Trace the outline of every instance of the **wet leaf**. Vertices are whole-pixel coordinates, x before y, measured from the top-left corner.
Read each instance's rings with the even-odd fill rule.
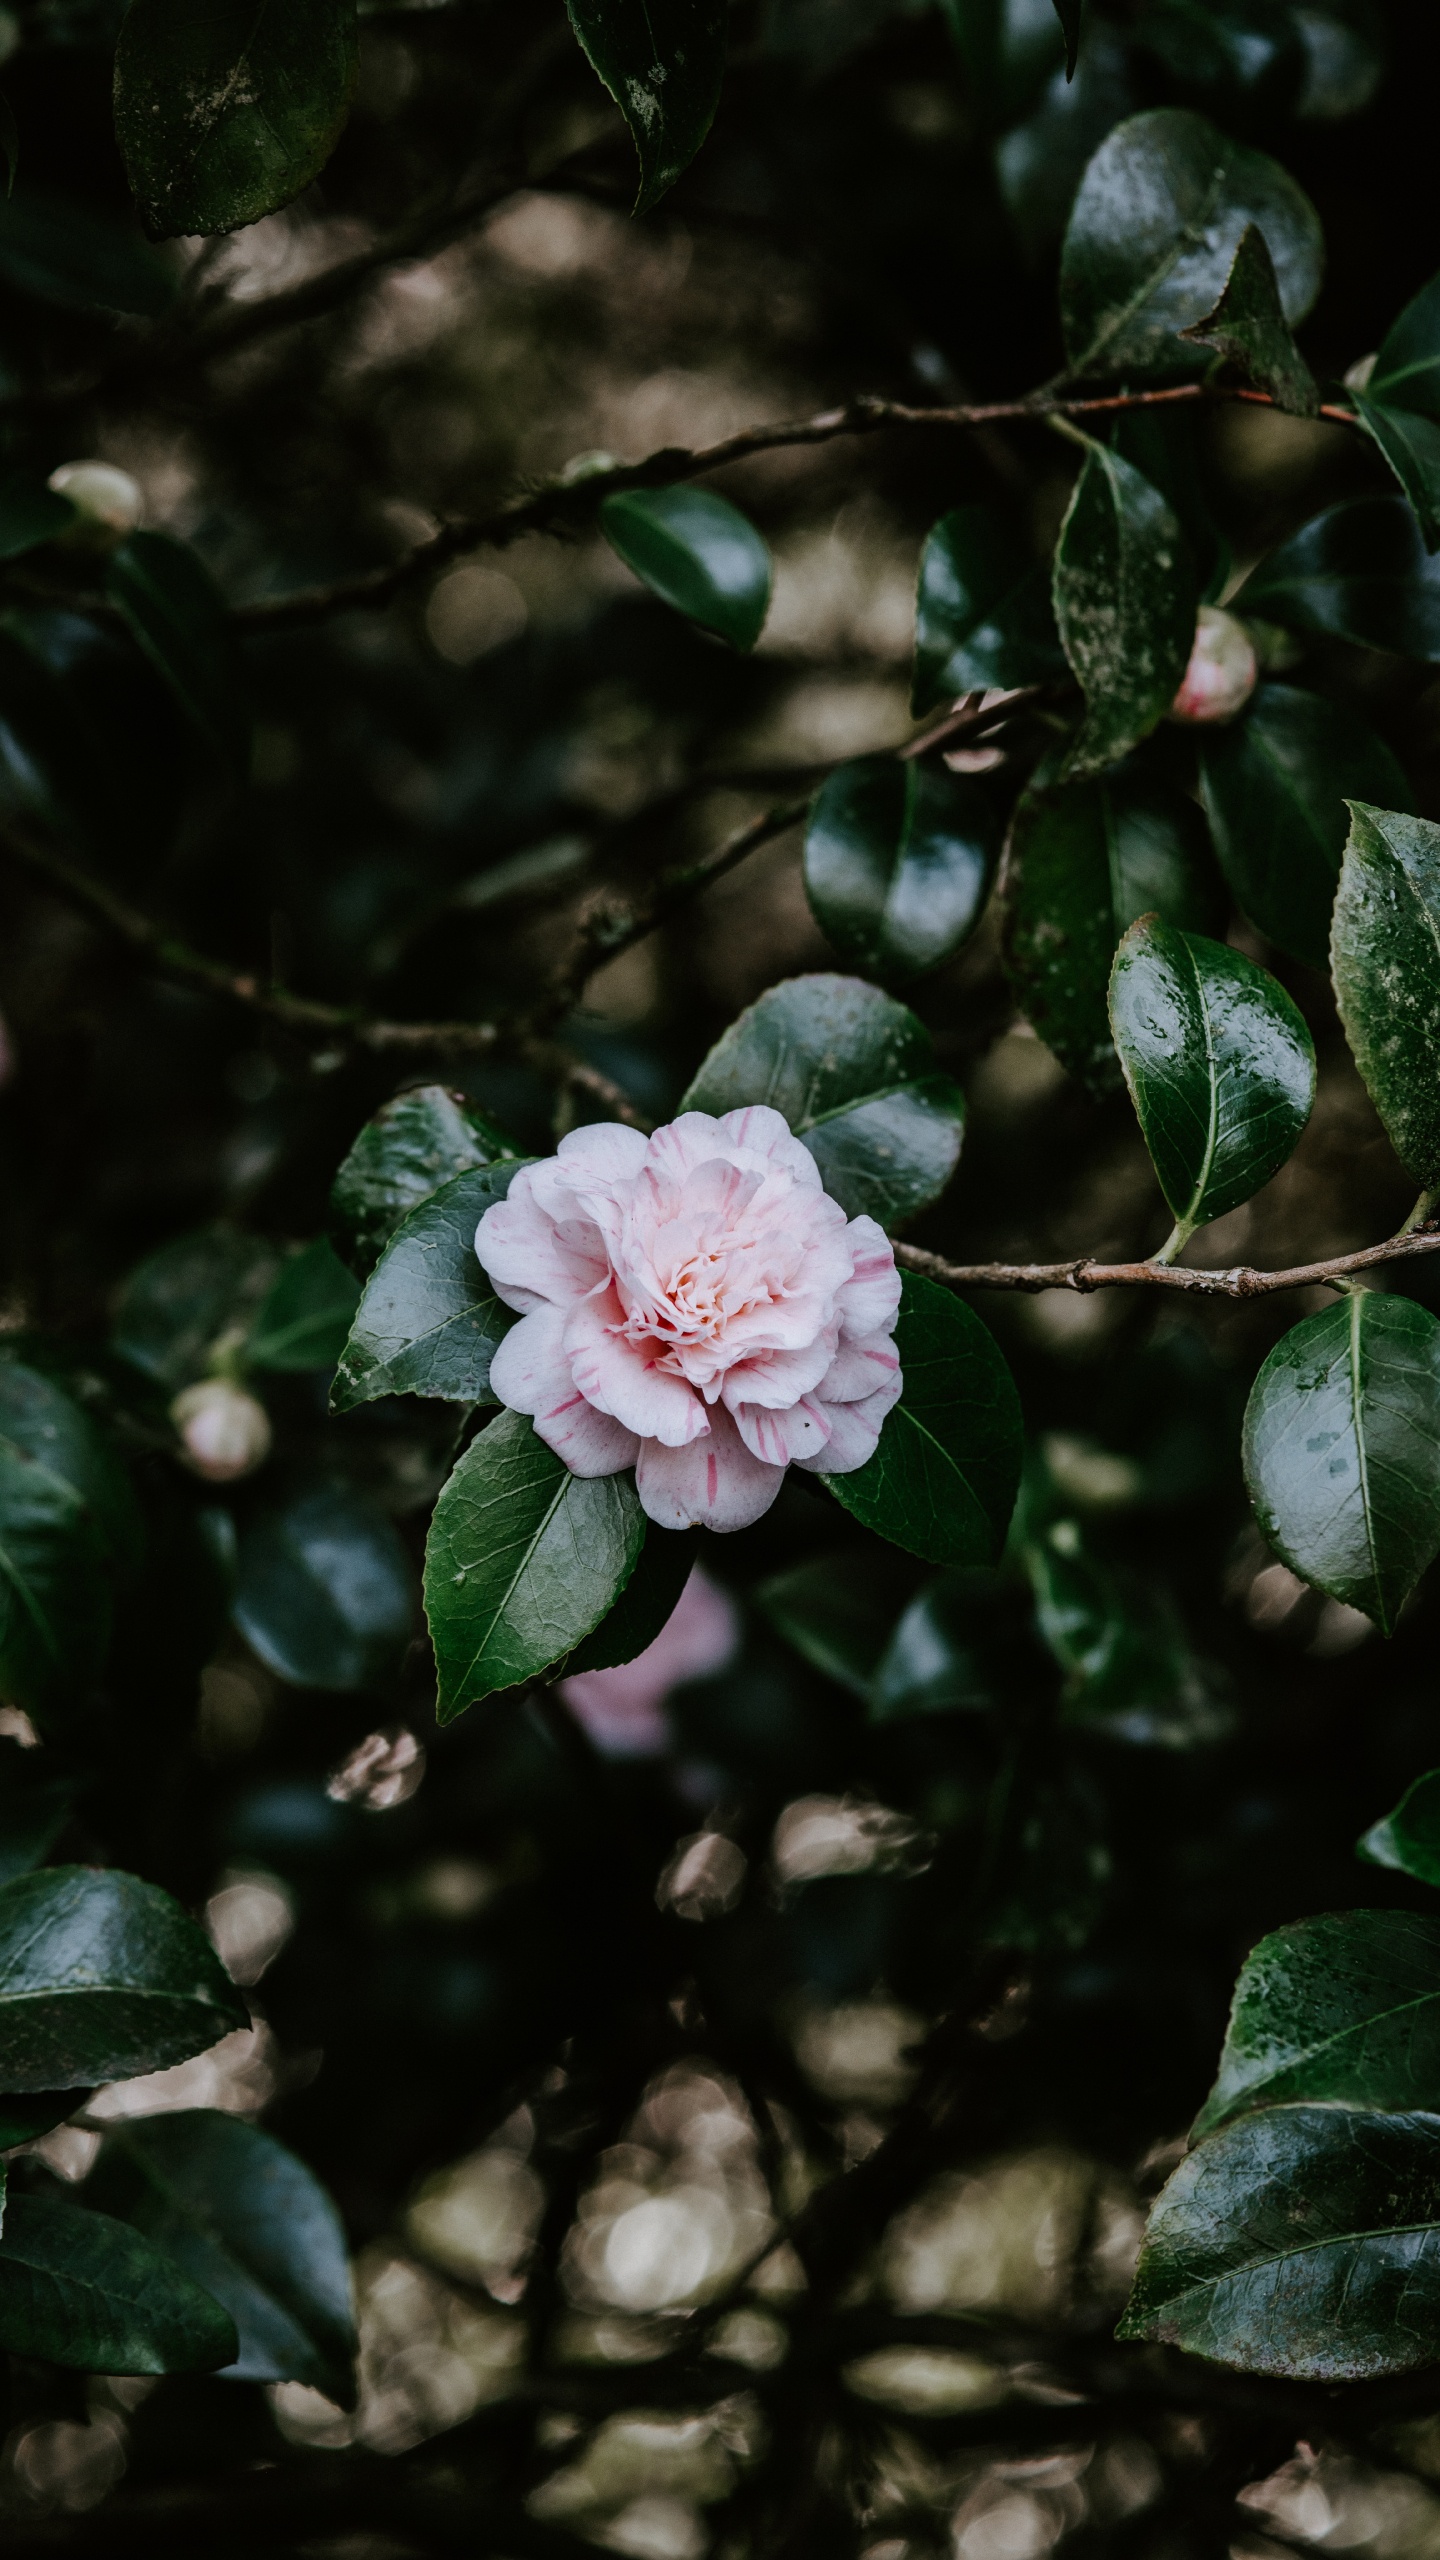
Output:
[[[1054,610],[1067,659],[1086,696],[1086,717],[1065,764],[1069,779],[1097,773],[1116,763],[1155,727],[1172,702],[1186,670],[1195,633],[1198,597],[1195,573],[1179,523],[1158,491],[1116,451],[1091,444],[1062,526],[1054,564]]]
[[[1340,1014],[1352,1052],[1393,1146],[1407,1172],[1426,1191],[1440,1183],[1440,825],[1397,810],[1354,804],[1332,925],[1332,971]]]
[[[634,211],[646,212],[660,199],[692,160],[707,135],[717,107],[725,68],[727,15],[721,0],[567,0],[571,23],[586,56],[625,117],[640,163],[640,185]]]
[[[946,514],[927,536],[919,571],[911,709],[917,717],[972,690],[1011,689],[1063,675],[1065,663],[1054,621],[1049,577],[992,510],[971,503]]]
[[[905,1382],[900,1399],[887,1418],[873,1457],[853,1473],[828,1475],[825,1484],[844,1507],[880,1536],[935,1565],[966,1566],[994,1563],[1003,1547],[1018,1487],[1023,1441],[1019,1401],[1008,1367],[985,1324],[962,1301],[937,1284],[905,1272],[895,1338]]]
[[[1309,2100],[1385,2109],[1432,2106],[1440,2080],[1440,1920],[1402,1912],[1333,1913],[1296,1923],[1264,1937],[1247,1957],[1237,1985],[1216,2082],[1191,2131],[1195,2142],[1250,2109]]]
[[[734,505],[714,493],[684,485],[655,490],[622,492],[605,499],[600,510],[601,528],[619,557],[655,594],[693,621],[745,652],[755,647],[769,608],[773,572],[768,545]]]
[[[330,1197],[333,1240],[346,1261],[362,1280],[372,1268],[387,1240],[408,1214],[458,1173],[519,1155],[499,1130],[460,1094],[438,1084],[407,1091],[385,1105],[361,1131],[336,1174]]]
[[[845,962],[889,984],[903,984],[951,957],[973,934],[983,915],[999,853],[999,815],[977,782],[877,754],[841,765],[826,779],[812,804],[804,845],[804,879],[814,917]]]
[[[475,1232],[486,1209],[505,1196],[519,1162],[510,1160],[457,1174],[411,1212],[390,1237],[366,1285],[331,1391],[331,1409],[339,1413],[386,1394],[410,1393],[468,1404],[490,1403],[489,1366],[498,1343],[517,1318],[493,1291],[475,1253]]]
[[[1400,496],[1376,496],[1343,502],[1314,518],[1260,562],[1234,600],[1237,611],[1296,631],[1334,637],[1434,663],[1440,661],[1440,559],[1428,555],[1415,515]]]
[[[129,180],[151,236],[211,235],[247,225],[291,202],[323,169],[347,120],[360,60],[355,0],[210,0],[199,10],[180,0],[132,0],[122,22],[115,60],[115,127]]]
[[[23,1875],[0,1887],[0,2085],[8,2091],[54,2091],[162,2070],[207,2049],[232,2029],[249,2024],[249,2012],[202,1932],[174,1900],[160,1889],[122,1872],[70,1866]]]
[[[1282,307],[1274,265],[1263,231],[1251,223],[1242,234],[1225,287],[1213,311],[1180,333],[1186,341],[1211,349],[1239,368],[1254,386],[1267,392],[1279,408],[1296,416],[1314,417],[1321,402],[1313,376],[1296,346]]]

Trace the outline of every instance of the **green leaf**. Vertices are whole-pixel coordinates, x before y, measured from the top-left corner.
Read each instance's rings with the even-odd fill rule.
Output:
[[[1065,663],[1054,622],[1049,576],[991,510],[971,503],[952,511],[937,523],[926,540],[919,570],[911,709],[917,717],[970,691],[1013,688],[1063,675]]]
[[[1184,108],[1158,108],[1132,117],[1113,130],[1090,162],[1076,197],[1062,251],[1060,290],[1062,320],[1071,376],[1183,375],[1194,371],[1194,352],[1178,334],[1212,313],[1228,279],[1243,234],[1253,223],[1263,234],[1275,270],[1284,317],[1292,327],[1305,317],[1318,292],[1323,266],[1323,236],[1313,206],[1285,170],[1265,154],[1223,135],[1209,120]]]
[[[23,471],[13,470],[0,475],[0,560],[9,560],[56,539],[75,521],[77,511],[72,502]]]
[[[986,1326],[967,1305],[939,1285],[905,1272],[895,1338],[904,1380],[901,1398],[886,1419],[875,1454],[854,1473],[827,1475],[825,1484],[844,1507],[880,1536],[935,1565],[966,1566],[994,1563],[1003,1547],[1018,1487],[1023,1441],[1019,1400],[1008,1368]]]
[[[129,1474],[111,1442],[86,1412],[50,1378],[18,1361],[0,1359],[0,1433],[16,1448],[70,1486],[87,1508],[109,1559],[120,1571],[132,1572],[140,1561],[144,1532]]]
[[[1025,1560],[1035,1598],[1037,1630],[1067,1678],[1063,1720],[1132,1747],[1189,1750],[1214,1745],[1233,1729],[1234,1717],[1217,1674],[1195,1659],[1175,1608],[1166,1593],[1134,1576],[1115,1576],[1087,1549],[1076,1521],[1061,1518],[1025,1544]]]
[[[360,62],[355,0],[209,0],[202,10],[182,0],[130,0],[115,53],[114,125],[130,184],[152,238],[216,234],[253,222],[291,202],[323,169],[346,122]]]
[[[841,765],[828,777],[813,801],[804,844],[804,878],[812,912],[844,962],[892,984],[901,984],[951,957],[972,936],[984,912],[999,852],[999,816],[977,782],[876,754]]]
[[[249,763],[251,720],[244,670],[228,607],[212,577],[189,546],[163,534],[132,533],[110,558],[105,590],[143,652],[198,732],[221,759],[243,777]]]
[[[425,1603],[440,1681],[436,1715],[443,1724],[496,1691],[539,1676],[573,1651],[615,1604],[639,1561],[646,1524],[630,1474],[580,1479],[540,1440],[526,1416],[502,1412],[467,1448],[439,1496],[426,1546]]]
[[[1211,349],[1241,370],[1252,385],[1267,392],[1281,410],[1302,417],[1317,416],[1321,400],[1314,378],[1295,344],[1282,307],[1274,265],[1263,232],[1253,223],[1243,231],[1224,289],[1213,311],[1180,332],[1185,341]]]
[[[874,1669],[869,1689],[870,1723],[891,1723],[923,1715],[993,1709],[1002,1695],[989,1639],[995,1600],[995,1577],[986,1571],[948,1573],[927,1584],[902,1615]]]
[[[70,1866],[19,1876],[0,1888],[0,2084],[6,2091],[51,2091],[127,2078],[169,2067],[209,2048],[231,2030],[249,2025],[249,2012],[204,1934],[175,1901],[158,1888],[123,1872]]]
[[[1091,444],[1063,521],[1054,563],[1054,610],[1066,656],[1086,696],[1086,720],[1067,757],[1066,772],[1073,779],[1098,772],[1116,763],[1154,727],[1170,707],[1186,670],[1195,635],[1198,597],[1195,571],[1178,521],[1158,491],[1116,451]]]
[[[1415,1302],[1362,1290],[1304,1320],[1284,1337],[1264,1362],[1251,1393],[1243,1426],[1246,1481],[1262,1533],[1293,1571],[1332,1597],[1365,1613],[1386,1635],[1440,1545],[1440,1321]]]
[[[1232,947],[1146,918],[1132,926],[1117,951],[1111,983],[1110,1012],[1115,1044],[1151,1158],[1181,1239],[1252,1197],[1291,1155],[1313,1107],[1316,1074],[1313,1042],[1297,1006],[1275,978]]]
[[[630,132],[641,167],[635,213],[647,211],[663,196],[693,159],[709,131],[717,107],[725,69],[727,13],[722,0],[566,0],[571,24],[589,62],[618,105]]]
[[[401,1094],[381,1109],[359,1134],[336,1175],[330,1196],[333,1241],[351,1268],[363,1279],[402,1220],[443,1184],[463,1171],[518,1156],[501,1132],[459,1094],[439,1085],[429,1085]]]
[[[156,319],[169,310],[179,279],[168,263],[145,245],[134,227],[69,196],[25,186],[0,205],[0,279],[23,294],[61,309],[87,311],[100,308]]]
[[[647,1521],[640,1555],[614,1606],[568,1658],[564,1667],[566,1675],[609,1668],[635,1661],[663,1631],[683,1595],[699,1556],[700,1531],[671,1532]]]
[[[1440,2295],[1440,2119],[1430,2114],[1379,2114],[1332,2107],[1290,2106],[1247,2115],[1201,2146],[1175,2172],[1153,2207],[1130,2302],[1117,2335],[1159,2341],[1253,2372],[1329,2383],[1364,2379],[1432,2362]]]
[[[813,1668],[862,1699],[866,1698],[894,1628],[896,1614],[913,1586],[913,1570],[881,1557],[859,1557],[854,1548],[813,1558],[768,1578],[753,1595],[768,1622]]]
[[[1386,2109],[1432,2106],[1440,2080],[1440,1920],[1396,1911],[1332,1913],[1293,1924],[1263,1938],[1247,1957],[1236,1988],[1217,2078],[1191,2132],[1194,2142],[1254,2108],[1307,2100]]]
[[[912,1012],[889,996],[855,978],[817,972],[773,986],[731,1025],[701,1066],[680,1107],[720,1115],[759,1102],[776,1108],[816,1159],[826,1189],[852,1215],[868,1213],[888,1227],[937,1199],[956,1168],[963,1134],[964,1096],[951,1078],[936,1071],[931,1038]]]
[[[1318,634],[1435,663],[1440,661],[1440,560],[1429,556],[1413,511],[1401,497],[1377,496],[1342,502],[1316,517],[1262,560],[1234,601],[1235,610],[1297,632]]]
[[[1357,1855],[1367,1862],[1403,1872],[1428,1885],[1440,1886],[1440,1771],[1431,1771],[1414,1780],[1395,1809],[1369,1828],[1357,1844]]]
[[[1066,48],[1066,81],[1073,79],[1076,67],[1083,12],[1083,0],[1054,0],[1055,11],[1064,35]]]
[[[177,1239],[140,1263],[128,1276],[117,1302],[111,1340],[116,1352],[170,1393],[205,1376],[217,1344],[236,1350],[244,1344],[277,1273],[278,1257],[272,1244],[229,1228],[214,1227]]]
[[[1124,932],[1142,915],[1156,913],[1169,925],[1192,931],[1223,930],[1225,905],[1203,818],[1186,793],[1126,768],[1113,775],[1055,789],[1030,789],[1017,804],[1004,871],[1003,955],[1008,982],[1025,1015],[1062,1064],[1096,1094],[1117,1088],[1121,1078],[1108,1019],[1108,989],[1115,950]]]
[[[519,1162],[509,1160],[460,1173],[425,1200],[394,1231],[365,1287],[331,1390],[331,1409],[339,1413],[386,1394],[409,1393],[470,1404],[495,1402],[489,1390],[489,1367],[495,1348],[517,1318],[493,1291],[475,1253],[475,1233],[483,1212],[506,1194]]]
[[[76,1705],[99,1673],[111,1626],[112,1594],[108,1552],[94,1514],[74,1487],[8,1439],[0,1437],[0,1695],[43,1719],[51,1708]]]
[[[1258,688],[1243,719],[1197,731],[1205,804],[1222,869],[1243,911],[1279,949],[1315,968],[1328,972],[1330,925],[1347,825],[1346,800],[1358,799],[1403,809],[1410,805],[1410,789],[1393,753],[1362,716],[1348,706],[1291,686],[1267,682]]]
[[[1426,1191],[1440,1184],[1440,824],[1357,802],[1353,807],[1332,925],[1332,971],[1339,1010],[1352,1053],[1396,1153],[1410,1176]]]
[[[1366,393],[1351,393],[1354,410],[1385,460],[1414,511],[1427,552],[1434,554],[1440,547],[1440,421],[1403,408],[1389,408]]]
[[[1383,341],[1363,393],[1352,394],[1355,410],[1385,458],[1415,510],[1428,552],[1440,548],[1440,280],[1437,276],[1406,306]]]
[[[8,2202],[0,2244],[0,2345],[17,2354],[85,2371],[121,2375],[213,2370],[233,2360],[238,2339],[231,2316],[157,2248],[123,2223],[68,2203],[17,2195]]]
[[[294,1685],[341,1692],[382,1688],[394,1676],[413,1631],[412,1579],[406,1550],[391,1523],[343,1483],[322,1481],[250,1514],[240,1536],[233,1615],[236,1626],[268,1669]]]
[[[356,2346],[346,2239],[335,2205],[308,2167],[269,2133],[227,2114],[199,2110],[164,2114],[122,2125],[108,2135],[102,2159],[86,2188],[86,2201],[137,2230],[230,2314],[239,2335],[239,2357],[227,2367],[227,2378],[255,2381],[296,2380],[352,2408]]]
[[[284,1264],[262,1304],[245,1351],[249,1366],[264,1370],[290,1372],[334,1368],[345,1347],[360,1300],[360,1287],[324,1238],[293,1254]]]
[[[743,652],[755,647],[769,608],[773,572],[768,546],[743,513],[717,494],[684,485],[653,490],[618,493],[605,499],[600,510],[601,529],[621,560],[662,600]]]

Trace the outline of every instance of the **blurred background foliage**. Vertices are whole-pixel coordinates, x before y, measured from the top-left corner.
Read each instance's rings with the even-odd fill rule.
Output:
[[[122,1432],[150,1535],[100,1687],[41,1752],[56,1854],[131,1867],[203,1910],[259,2021],[154,2089],[122,2083],[11,2166],[22,2189],[88,2175],[103,2125],[162,2103],[261,2115],[327,2182],[355,2246],[363,2390],[350,2414],[300,2384],[82,2382],[12,2358],[0,2482],[8,2550],[310,2553],[378,2560],[444,2551],[923,2555],[1439,2550],[1440,2391],[1424,2378],[1337,2417],[1325,2397],[1110,2345],[1144,2210],[1210,2080],[1236,1966],[1260,1932],[1308,1912],[1421,1897],[1353,1856],[1355,1838],[1435,1756],[1433,1600],[1421,1595],[1392,1643],[1298,1582],[1247,1526],[1235,1441],[1249,1379],[1293,1311],[1053,1295],[980,1301],[1020,1381],[1033,1457],[1011,1553],[993,1576],[936,1580],[792,1480],[765,1523],[707,1551],[709,1584],[649,1685],[511,1693],[438,1733],[412,1591],[455,1417],[399,1397],[327,1420],[323,1368],[264,1373],[276,1454],[223,1500],[174,1467],[160,1378],[116,1325],[117,1291],[146,1255],[218,1226],[226,1290],[257,1303],[287,1247],[322,1235],[333,1173],[361,1125],[414,1071],[164,981],[7,852],[0,830],[0,1313],[10,1345]],[[31,472],[94,453],[136,477],[150,526],[191,541],[231,598],[254,602],[370,567],[579,456],[692,444],[870,390],[913,401],[1015,394],[1055,371],[1054,256],[1080,169],[1115,121],[1145,104],[1194,104],[1283,159],[1323,216],[1329,272],[1303,344],[1317,377],[1339,377],[1432,272],[1440,24],[1424,0],[1095,0],[1071,86],[1050,0],[741,0],[718,125],[680,185],[638,223],[625,134],[552,7],[442,6],[365,14],[355,113],[323,180],[285,212],[218,242],[147,247],[132,221],[109,120],[114,7],[37,0],[0,18],[22,175],[0,218],[0,460]],[[244,640],[257,721],[249,786],[227,777],[119,630],[6,589],[0,783],[8,819],[52,825],[121,895],[237,969],[389,1016],[477,1018],[543,984],[597,882],[631,889],[830,765],[905,736],[916,557],[937,515],[977,499],[1045,558],[1072,485],[1073,454],[1034,425],[850,440],[753,459],[723,482],[774,546],[776,601],[754,658],[741,661],[651,601],[600,538],[534,534],[459,562],[388,609]],[[961,1175],[914,1240],[973,1259],[1149,1252],[1168,1223],[1125,1097],[1092,1100],[1017,1021],[991,926],[912,997],[971,1104]],[[834,962],[806,906],[792,831],[590,982],[565,1037],[658,1118],[738,1008],[781,975]],[[1388,1233],[1410,1202],[1316,976],[1237,929],[1301,1003],[1322,1058],[1319,1105],[1291,1165],[1206,1237],[1207,1261],[1291,1264]],[[1329,503],[1386,486],[1378,457],[1325,424],[1228,407],[1196,422],[1191,462],[1241,564]],[[1440,687],[1431,668],[1321,641],[1305,681],[1370,719],[1440,816]],[[528,1153],[593,1105],[523,1064],[446,1061],[439,1070]],[[481,134],[524,176],[485,219],[388,255],[418,199],[471,164]],[[340,1519],[363,1558],[363,1625],[314,1559]],[[0,1776],[17,1808],[39,1790],[23,1720],[4,1713]],[[382,253],[289,326],[276,298]]]

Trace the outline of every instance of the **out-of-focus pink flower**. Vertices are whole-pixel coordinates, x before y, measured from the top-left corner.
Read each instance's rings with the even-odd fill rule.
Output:
[[[1249,636],[1240,620],[1214,606],[1199,607],[1196,635],[1185,675],[1171,707],[1170,718],[1185,724],[1212,724],[1231,720],[1247,705],[1258,680],[1257,659]]]
[[[769,1510],[791,1461],[821,1473],[849,1473],[869,1459],[902,1384],[893,1335],[901,1288],[891,1245],[873,1218],[850,1218],[824,1191],[815,1161],[777,1111],[760,1106],[715,1117],[692,1111],[647,1138],[623,1126],[593,1125],[567,1135],[556,1157],[520,1171],[477,1228],[476,1253],[501,1298],[524,1318],[502,1341],[490,1368],[491,1389],[502,1403],[534,1418],[536,1430],[578,1476],[601,1477],[634,1465],[642,1507],[662,1527],[740,1530]]]
[[[211,1482],[227,1483],[251,1473],[268,1455],[273,1436],[265,1408],[245,1390],[223,1379],[208,1379],[183,1390],[170,1404],[170,1417],[180,1435],[185,1461],[194,1472]]]
[[[662,1708],[669,1693],[683,1682],[722,1670],[737,1648],[740,1632],[738,1613],[732,1600],[696,1565],[667,1624],[650,1646],[630,1663],[603,1670],[576,1674],[560,1683],[558,1693],[599,1751],[610,1757],[646,1757],[665,1751],[669,1738]]]

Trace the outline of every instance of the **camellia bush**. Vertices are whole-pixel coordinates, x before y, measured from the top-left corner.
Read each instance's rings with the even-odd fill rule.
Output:
[[[680,2560],[1021,2560],[1440,2550],[1440,1722],[1432,1568],[1440,1535],[1440,25],[1411,0],[569,0],[569,4],[20,0],[0,21],[0,1799],[0,2514],[6,2553]]]

